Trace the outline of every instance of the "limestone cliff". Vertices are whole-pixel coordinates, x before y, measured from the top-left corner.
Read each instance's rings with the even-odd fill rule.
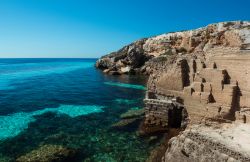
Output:
[[[144,53],[143,46],[144,44],[147,39],[143,39],[138,41],[137,41],[129,45],[124,47],[118,51],[107,55],[100,58],[96,63],[96,67],[101,69],[111,74],[119,74],[123,73],[127,74],[132,73],[139,72],[140,68],[151,58],[151,56]]]
[[[170,128],[177,128],[186,129],[180,135],[171,139],[165,154],[161,156],[163,161],[250,161],[250,157],[249,153],[250,143],[245,138],[250,138],[250,78],[249,74],[250,64],[250,21],[237,21],[213,24],[194,30],[164,34],[154,37],[137,41],[112,54],[103,57],[97,61],[96,66],[111,74],[134,73],[139,73],[150,74],[148,82],[147,94],[145,100],[145,119],[142,125],[144,133],[150,133],[160,131],[166,131]]]
[[[225,22],[216,24],[212,24],[205,27],[194,30],[185,31],[181,32],[177,32],[164,34],[154,37],[142,39],[124,47],[116,52],[111,53],[102,57],[97,61],[96,66],[101,69],[112,74],[130,73],[134,73],[136,72],[149,74],[154,67],[155,63],[166,59],[167,56],[175,56],[179,54],[196,53],[202,53],[208,51],[213,48],[218,46],[223,47],[229,47],[241,49],[250,49],[249,28],[249,22],[245,21],[239,21],[235,22]]]

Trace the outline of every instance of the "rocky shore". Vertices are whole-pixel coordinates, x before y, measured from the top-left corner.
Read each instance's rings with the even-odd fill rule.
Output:
[[[132,74],[142,74],[149,75],[147,89],[147,93],[145,97],[144,119],[142,120],[140,132],[146,134],[154,134],[160,132],[166,132],[165,143],[154,151],[148,161],[161,161],[165,162],[178,161],[250,161],[250,142],[247,140],[250,136],[250,68],[250,21],[235,21],[212,24],[198,29],[179,32],[168,33],[149,38],[142,39],[124,47],[118,51],[102,57],[96,62],[96,67],[111,75]],[[170,131],[176,129],[175,133]]]

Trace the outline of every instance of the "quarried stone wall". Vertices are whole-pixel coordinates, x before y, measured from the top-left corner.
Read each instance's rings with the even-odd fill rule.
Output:
[[[178,136],[173,138],[169,141],[169,146],[166,152],[164,157],[162,158],[162,162],[201,162],[199,161],[208,162],[219,162],[217,161],[226,162],[250,162],[250,156],[248,150],[243,149],[245,148],[240,149],[240,147],[244,147],[244,144],[240,144],[240,146],[234,146],[234,142],[230,143],[227,138],[235,136],[234,134],[226,133],[220,134],[219,130],[212,128],[200,127],[194,126],[183,132]],[[241,137],[236,137],[238,141]],[[236,128],[231,128],[234,129]],[[239,128],[242,129],[244,128]]]
[[[171,96],[180,98],[180,103],[184,104],[186,108],[192,123],[199,123],[204,118],[221,118],[225,120],[240,120],[247,123],[249,122],[250,94],[250,78],[249,74],[250,64],[250,51],[241,51],[234,49],[214,49],[207,53],[207,56],[201,53],[194,56],[187,55],[183,55],[177,58],[174,63],[161,69],[154,75],[150,76],[148,90],[158,96]],[[220,51],[229,51],[226,53],[220,53]]]
[[[145,119],[144,124],[148,127],[156,127],[166,129],[170,127],[171,128],[184,128],[187,124],[187,114],[186,110],[182,104],[178,103],[177,99],[170,96],[159,96],[161,95],[154,96],[152,92],[147,92],[147,96],[145,100],[144,98],[145,108]]]

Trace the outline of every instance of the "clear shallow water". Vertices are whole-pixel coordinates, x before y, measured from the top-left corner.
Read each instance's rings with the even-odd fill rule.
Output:
[[[44,144],[57,144],[62,145],[80,150],[82,156],[82,160],[87,159],[91,161],[145,161],[149,153],[153,146],[143,139],[136,136],[135,127],[128,130],[119,131],[109,128],[113,123],[119,120],[120,114],[130,109],[137,109],[143,106],[142,100],[145,92],[145,78],[136,76],[111,76],[105,75],[94,67],[95,59],[0,59],[0,160],[12,161],[16,158],[29,152]]]

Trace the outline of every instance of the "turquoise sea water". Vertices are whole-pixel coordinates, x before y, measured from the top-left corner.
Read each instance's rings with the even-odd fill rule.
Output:
[[[111,129],[111,125],[118,121],[120,114],[125,112],[130,109],[137,109],[143,107],[142,100],[145,94],[145,86],[146,78],[138,76],[110,76],[106,75],[94,68],[95,59],[0,59],[0,161],[15,161],[16,158],[29,152],[44,144],[54,144],[61,145],[79,150],[81,154],[81,161],[145,161],[150,151],[154,146],[143,139],[136,136],[136,128],[134,127],[128,130],[117,130]]]

